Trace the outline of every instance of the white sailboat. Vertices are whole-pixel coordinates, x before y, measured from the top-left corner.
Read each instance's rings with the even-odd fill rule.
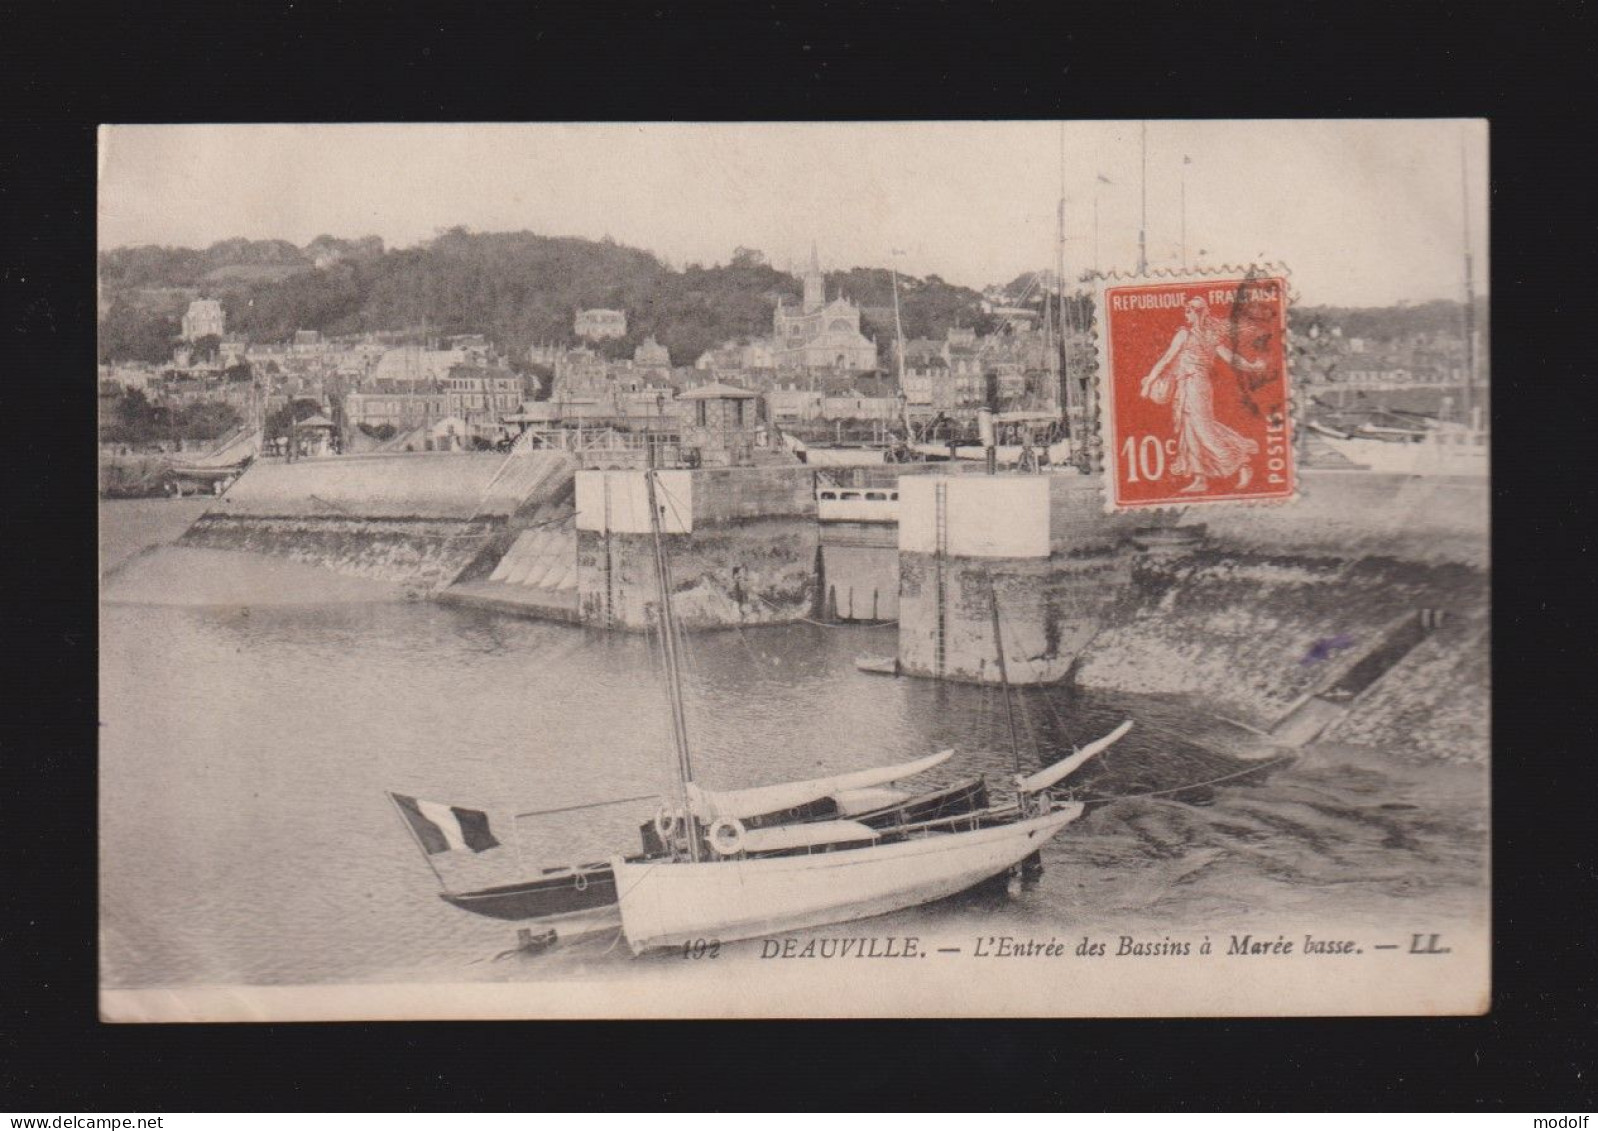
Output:
[[[746,844],[738,855],[701,861],[667,860],[634,864],[614,860],[623,930],[634,953],[704,939],[735,940],[883,914],[927,903],[964,891],[1019,864],[1083,812],[1081,803],[1069,803],[1024,820],[984,825],[984,817],[957,818],[887,835],[848,821],[806,826],[784,826],[764,831],[768,838],[759,844]],[[747,850],[754,847],[782,855],[750,856]]]
[[[612,859],[622,929],[635,953],[711,939],[729,941],[884,914],[934,901],[969,889],[1022,863],[1083,812],[1082,803],[1056,801],[1047,791],[1126,731],[1127,727],[1030,778],[1016,772],[1016,803],[880,829],[847,819],[759,828],[745,826],[742,816],[766,810],[776,793],[771,789],[709,795],[694,784],[677,663],[677,634],[672,618],[670,573],[661,535],[653,469],[646,478],[654,538],[660,636],[672,713],[681,812],[716,817],[707,830],[699,821],[663,820],[662,827],[670,852],[647,860]],[[866,784],[855,775],[844,775],[830,783],[846,791]]]

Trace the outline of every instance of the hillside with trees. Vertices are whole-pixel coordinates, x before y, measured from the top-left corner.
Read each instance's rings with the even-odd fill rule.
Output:
[[[948,283],[935,274],[920,278],[900,274],[898,282],[901,317],[905,338],[942,338],[948,329],[955,326],[971,328],[984,335],[997,327],[995,321],[981,310],[982,296],[976,291]],[[895,333],[892,310],[894,301],[892,271],[884,268],[855,268],[845,272],[832,272],[827,275],[828,298],[841,294],[866,309],[862,321],[862,332],[875,337],[885,352]]]
[[[1344,337],[1365,339],[1376,342],[1394,341],[1420,334],[1439,334],[1463,339],[1464,303],[1450,300],[1434,300],[1425,303],[1369,308],[1325,306],[1307,306],[1295,308],[1293,312],[1295,327],[1305,332],[1313,325],[1340,328]],[[1487,299],[1477,298],[1476,326],[1484,330],[1488,323]]]
[[[626,355],[649,335],[668,347],[676,364],[687,364],[721,342],[766,336],[778,296],[797,303],[802,290],[798,278],[771,267],[759,251],[739,247],[727,265],[670,267],[649,252],[608,241],[543,236],[528,232],[475,233],[456,227],[417,247],[385,251],[378,240],[335,241],[323,236],[303,250],[281,241],[228,241],[205,250],[146,247],[113,250],[100,255],[102,360],[159,360],[170,352],[183,302],[192,297],[219,297],[227,316],[228,334],[256,342],[283,341],[302,328],[334,335],[394,330],[433,334],[484,333],[513,355],[533,342],[570,342],[574,311],[580,307],[608,307],[627,311],[629,334],[600,348],[610,356]],[[984,327],[977,292],[930,277],[900,276],[901,298],[906,335],[940,337],[952,325]],[[828,275],[829,294],[842,293],[869,309],[863,328],[886,347],[893,333],[891,273],[883,268],[858,268]]]

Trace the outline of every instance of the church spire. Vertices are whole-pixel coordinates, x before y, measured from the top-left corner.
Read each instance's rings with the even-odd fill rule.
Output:
[[[819,257],[815,241],[812,241],[811,263],[803,282],[804,295],[803,306],[804,313],[811,313],[825,307],[825,280],[819,265]]]

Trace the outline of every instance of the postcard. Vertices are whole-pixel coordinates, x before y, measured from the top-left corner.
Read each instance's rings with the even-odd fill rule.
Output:
[[[1478,1014],[1491,1008],[1487,124],[1477,120],[104,126],[99,150],[100,973],[102,1017],[114,1022],[473,1018],[1107,1017]]]

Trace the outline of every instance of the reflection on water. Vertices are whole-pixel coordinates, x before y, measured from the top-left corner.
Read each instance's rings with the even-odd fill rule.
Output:
[[[392,603],[236,608],[107,605],[102,615],[102,963],[106,985],[528,978],[601,967],[618,973],[661,968],[602,936],[531,960],[493,961],[513,940],[512,927],[448,907],[384,795],[387,789],[490,810],[506,850],[439,864],[454,883],[506,882],[522,867],[601,858],[632,845],[653,801],[519,822],[513,843],[508,814],[657,791],[669,782],[669,741],[662,681],[648,641],[429,605]],[[991,889],[881,920],[872,933],[1014,931],[1065,937],[1090,925],[1171,929],[1278,912],[1377,917],[1383,908],[1423,896],[1468,911],[1478,902],[1485,817],[1479,780],[1405,769],[1331,767],[1310,758],[1265,776],[1237,778],[1207,790],[1100,803],[1048,848],[1043,879],[1023,890]],[[939,771],[944,781],[981,770],[1001,796],[1013,770],[1002,696],[997,689],[867,675],[854,671],[855,655],[890,651],[893,630],[805,625],[696,636],[689,657],[689,722],[700,780],[717,789],[904,760],[953,745],[960,754]],[[1187,719],[1141,703],[1130,707],[1140,724],[1079,787],[1095,799],[1148,792],[1229,775],[1241,764],[1184,742]],[[1016,692],[1024,769],[1113,728],[1130,706],[1058,690]]]

